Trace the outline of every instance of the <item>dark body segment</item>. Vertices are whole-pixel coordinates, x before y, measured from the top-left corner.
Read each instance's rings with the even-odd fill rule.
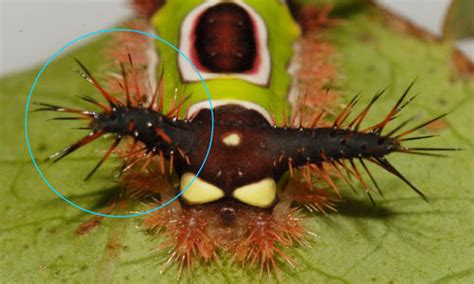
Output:
[[[291,128],[273,127],[261,116],[257,112],[234,105],[218,107],[214,110],[216,122],[214,139],[212,149],[200,177],[223,189],[228,193],[232,193],[235,188],[270,177],[278,180],[289,168],[289,164],[297,168],[308,163],[319,164],[326,162],[364,157],[382,157],[399,149],[400,145],[395,139],[384,137],[376,133],[365,133],[346,129],[324,128]],[[203,110],[191,123],[195,146],[189,154],[191,165],[187,166],[187,171],[197,172],[207,150],[197,145],[207,145],[210,133],[210,114],[208,110]],[[231,146],[226,145],[222,140],[230,133],[234,133],[241,138],[239,145]]]
[[[249,15],[245,9],[233,3],[222,3],[214,6],[205,11],[200,17],[196,26],[194,43],[200,64],[210,71],[217,73],[241,73],[252,69],[257,55],[255,35],[253,24]]]
[[[224,190],[229,197],[236,188],[271,177],[277,180],[289,169],[289,163],[296,168],[310,163],[316,165],[335,160],[372,157],[377,159],[399,149],[400,145],[395,139],[383,137],[376,133],[365,133],[346,129],[324,128],[305,129],[272,127],[258,112],[235,105],[228,105],[215,108],[215,118],[214,137],[211,152],[201,173],[200,177]],[[110,114],[98,116],[93,129],[134,137],[145,144],[146,148],[151,152],[162,150],[167,157],[181,149],[187,158],[177,156],[175,166],[180,176],[186,172],[197,172],[205,158],[211,132],[210,110],[202,110],[192,121],[172,120],[156,112],[135,108],[120,108]],[[233,135],[239,139],[237,144],[229,144],[225,139]],[[160,135],[163,131],[167,136]]]

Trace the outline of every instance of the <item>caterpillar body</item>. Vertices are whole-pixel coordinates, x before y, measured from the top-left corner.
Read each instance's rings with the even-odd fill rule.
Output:
[[[167,264],[177,261],[181,270],[195,258],[209,263],[223,247],[239,262],[259,262],[261,270],[277,270],[277,260],[284,260],[294,266],[294,261],[281,249],[303,241],[305,232],[296,209],[300,205],[316,211],[334,210],[335,200],[341,196],[336,178],[356,187],[350,177],[355,177],[372,200],[370,185],[365,182],[360,169],[366,171],[376,190],[381,191],[365,163],[373,163],[398,177],[421,196],[426,197],[387,160],[387,155],[396,152],[426,155],[439,155],[433,152],[455,150],[450,148],[412,148],[402,145],[406,141],[428,138],[432,136],[410,136],[413,132],[443,117],[439,116],[408,130],[402,130],[411,120],[404,121],[386,134],[382,131],[414,97],[409,97],[410,85],[386,116],[377,124],[363,129],[362,121],[384,91],[377,93],[366,107],[351,119],[350,115],[359,98],[352,99],[331,124],[323,124],[325,112],[321,112],[308,122],[302,123],[294,98],[293,78],[288,69],[295,52],[294,45],[302,32],[285,4],[278,0],[214,1],[168,1],[164,4],[152,1],[147,5],[137,0],[136,5],[154,32],[175,44],[190,58],[204,77],[212,95],[215,118],[214,142],[207,161],[201,173],[179,199],[146,219],[146,225],[168,235],[171,239],[165,245],[172,248]],[[140,73],[130,51],[120,63],[119,97],[103,87],[79,60],[84,78],[94,85],[106,100],[107,105],[90,98],[85,99],[98,107],[99,111],[88,111],[43,104],[38,110],[72,113],[89,120],[90,134],[50,157],[57,161],[105,134],[114,134],[116,138],[112,145],[87,178],[91,176],[108,157],[126,144],[122,174],[126,190],[142,195],[151,194],[160,202],[169,200],[194,178],[206,154],[211,128],[209,105],[206,94],[194,70],[176,52],[157,44],[156,49],[160,64],[155,66],[145,60],[148,72]],[[336,198],[326,190],[315,188],[315,179],[325,181],[336,193]],[[142,88],[146,78],[155,86],[146,96]],[[182,86],[190,96],[177,97],[176,86]],[[293,115],[288,118],[289,109],[293,109]]]

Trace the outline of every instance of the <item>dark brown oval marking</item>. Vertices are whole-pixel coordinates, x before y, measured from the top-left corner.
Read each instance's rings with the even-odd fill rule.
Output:
[[[212,72],[221,73],[237,73],[247,71],[252,69],[257,55],[257,49],[253,24],[250,16],[245,9],[234,3],[222,3],[214,6],[205,11],[199,18],[195,31],[195,40],[194,45],[201,65]]]

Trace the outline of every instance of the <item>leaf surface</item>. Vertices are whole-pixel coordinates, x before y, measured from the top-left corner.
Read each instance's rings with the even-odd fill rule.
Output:
[[[387,93],[369,115],[366,123],[375,122],[385,115],[410,82],[418,77],[413,92],[421,94],[403,113],[403,118],[419,113],[426,120],[444,112],[449,112],[442,129],[433,131],[441,137],[425,141],[419,145],[457,147],[467,149],[447,159],[392,154],[389,159],[430,198],[431,203],[426,203],[400,181],[378,169],[373,170],[386,196],[377,198],[377,207],[373,208],[363,195],[355,196],[346,188],[346,201],[340,205],[338,212],[327,216],[307,214],[306,227],[317,236],[310,239],[311,247],[297,247],[287,251],[298,263],[297,269],[282,266],[284,280],[291,283],[390,282],[402,283],[409,282],[473,282],[474,190],[473,170],[474,130],[473,108],[474,81],[452,81],[450,44],[427,42],[396,32],[384,26],[378,18],[364,9],[345,12],[345,23],[325,32],[337,51],[342,80],[339,86],[346,100],[361,90],[365,104],[376,91],[388,86]],[[167,252],[154,250],[162,239],[146,231],[142,224],[142,218],[124,219],[108,219],[89,234],[78,236],[75,232],[79,225],[89,220],[91,216],[68,205],[47,188],[34,169],[26,150],[23,118],[28,91],[39,68],[0,79],[0,110],[3,134],[0,139],[1,197],[0,235],[1,253],[0,283],[17,282],[173,282],[176,278],[176,266],[161,274],[161,265]],[[66,196],[83,207],[98,210],[104,207],[119,185],[112,177],[118,162],[108,161],[88,183],[82,181],[111,141],[104,139],[53,165],[40,163],[40,167],[52,184]],[[94,89],[72,71],[76,66],[71,58],[63,55],[48,68],[38,83],[32,101],[46,101],[68,106],[85,107],[74,95],[95,94]],[[33,151],[39,161],[82,136],[81,130],[72,130],[70,122],[48,121],[45,113],[30,113],[29,134]],[[198,265],[193,273],[193,283],[216,283],[253,282],[259,280],[257,268],[243,269],[225,259],[221,265]],[[96,74],[104,71],[102,48],[107,44],[107,38],[101,38],[69,53],[82,60]]]

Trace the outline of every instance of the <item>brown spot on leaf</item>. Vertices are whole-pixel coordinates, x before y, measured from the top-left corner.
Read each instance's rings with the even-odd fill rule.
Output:
[[[474,63],[468,58],[459,50],[458,49],[454,49],[452,55],[452,60],[455,71],[458,78],[465,79],[470,78],[474,76]]]
[[[374,41],[375,39],[373,35],[371,33],[365,32],[366,33],[362,33],[359,37],[359,40],[363,43],[369,43]]]
[[[446,128],[447,127],[446,123],[442,120],[438,120],[428,125],[427,126],[426,128],[432,131],[439,131]]]
[[[94,216],[88,221],[82,224],[76,229],[76,233],[79,235],[86,235],[99,225],[103,219],[103,217],[99,216]]]

